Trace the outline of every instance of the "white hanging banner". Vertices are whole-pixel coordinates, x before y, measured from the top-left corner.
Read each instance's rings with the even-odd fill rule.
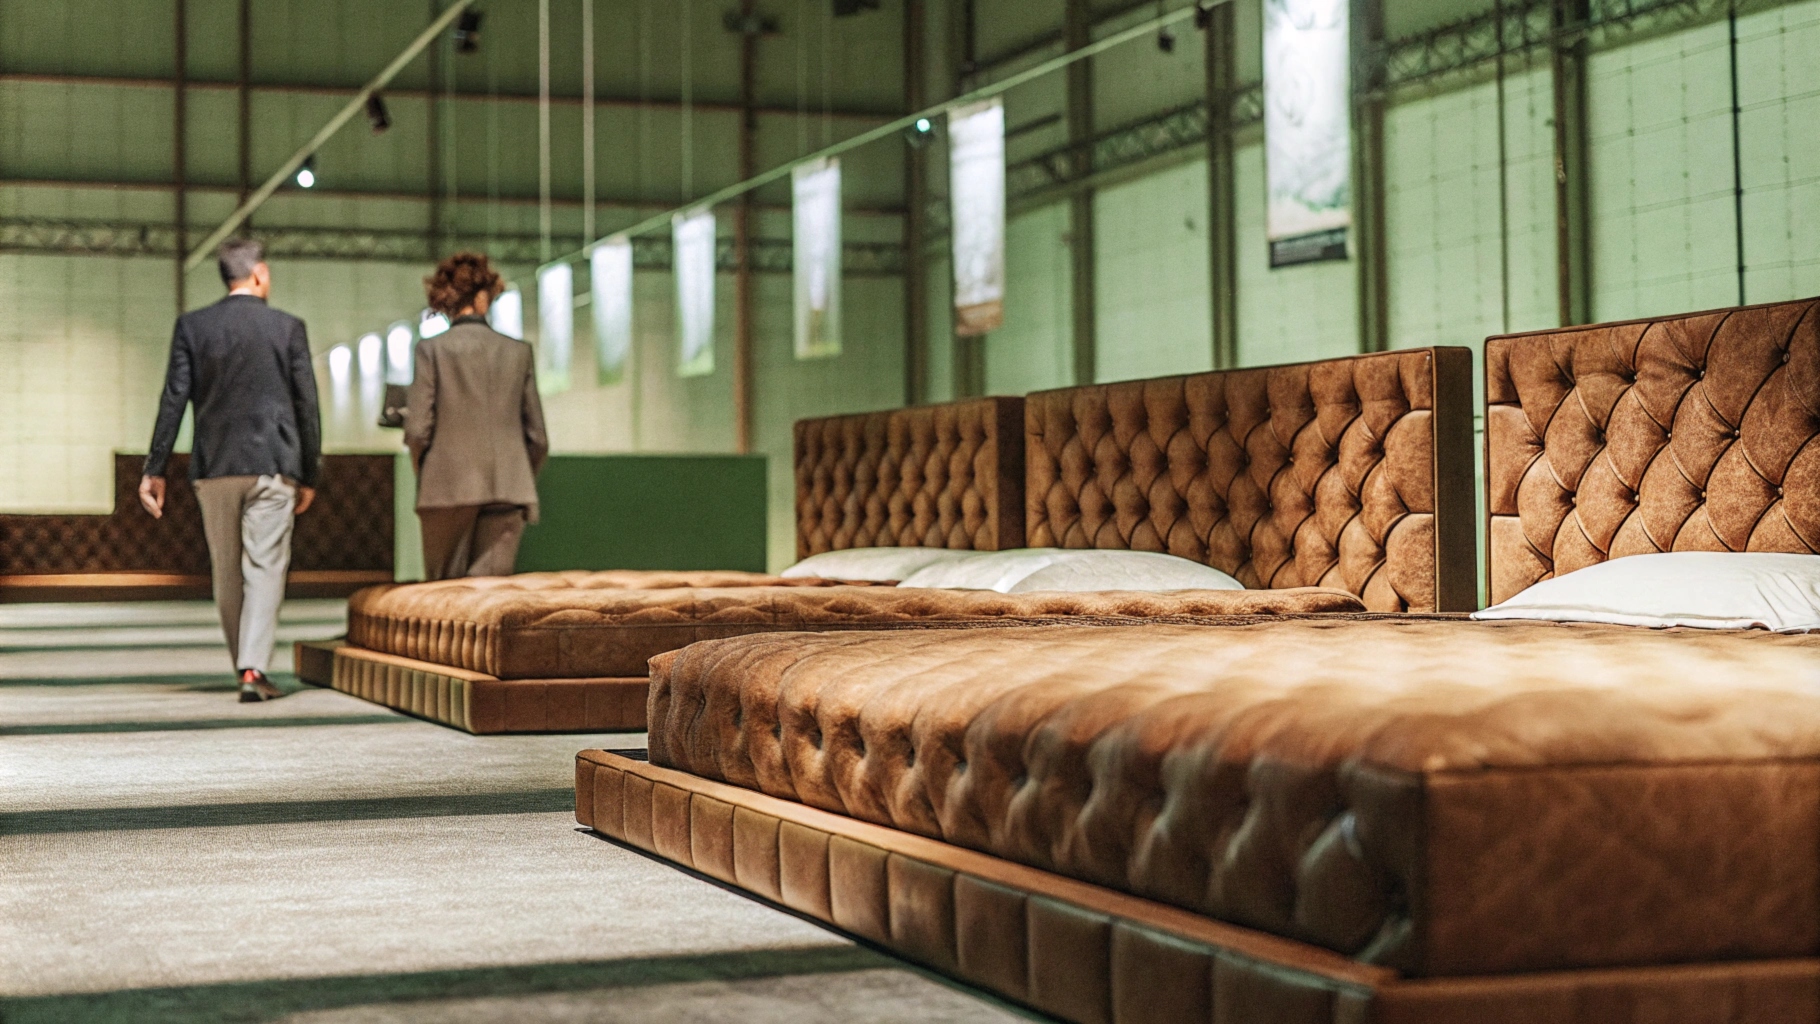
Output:
[[[980,336],[1002,326],[1005,283],[1005,174],[1004,115],[1002,101],[998,98],[955,108],[948,113],[951,189],[951,207],[956,333],[962,336]]]
[[[573,344],[574,311],[573,268],[571,264],[565,262],[547,266],[538,272],[538,297],[539,327],[537,351],[537,374],[540,393],[555,394],[569,389]]]
[[[676,285],[679,350],[678,372],[682,376],[706,375],[713,372],[714,296],[716,259],[716,222],[712,210],[706,208],[673,216],[673,273]]]
[[[632,343],[633,252],[630,240],[625,235],[616,235],[602,242],[591,254],[591,304],[597,361],[597,382],[603,385],[619,383],[623,378]]]
[[[492,301],[487,315],[490,325],[498,332],[518,340],[524,340],[522,294],[518,288],[512,287],[504,291]]]
[[[1264,121],[1266,141],[1267,231],[1271,267],[1348,258],[1347,235],[1351,223],[1350,196],[1351,155],[1349,0],[1266,0],[1264,35]]]
[[[826,158],[796,166],[793,170],[793,261],[794,271],[795,355],[799,360],[840,355],[841,349],[841,294],[842,274],[841,173],[838,158]]]

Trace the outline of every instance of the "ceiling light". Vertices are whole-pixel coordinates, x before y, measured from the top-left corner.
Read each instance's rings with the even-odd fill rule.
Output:
[[[456,51],[460,53],[474,53],[479,47],[481,26],[483,18],[483,12],[469,8],[460,15],[453,33]]]
[[[312,188],[316,183],[316,175],[314,170],[315,162],[315,156],[313,154],[306,158],[294,176],[295,183],[300,187],[306,189]]]
[[[377,92],[368,97],[366,104],[366,114],[374,134],[384,133],[392,125],[392,120],[383,97]]]

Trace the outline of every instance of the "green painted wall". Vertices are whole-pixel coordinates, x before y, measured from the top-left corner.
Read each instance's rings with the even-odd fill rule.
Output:
[[[527,529],[518,560],[519,571],[574,569],[730,569],[764,572],[767,563],[765,527],[766,484],[764,456],[651,455],[553,456],[538,478],[542,520]]]

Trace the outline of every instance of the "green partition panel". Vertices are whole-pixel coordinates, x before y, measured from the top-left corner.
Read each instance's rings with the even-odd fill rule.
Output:
[[[764,572],[767,565],[766,458],[762,455],[606,455],[552,457],[538,478],[542,521],[527,529],[516,566],[520,572],[568,569],[722,569]]]

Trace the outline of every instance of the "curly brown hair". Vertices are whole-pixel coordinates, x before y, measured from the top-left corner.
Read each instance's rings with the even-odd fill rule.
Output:
[[[484,293],[491,299],[498,295],[502,286],[501,276],[493,269],[486,255],[470,251],[462,251],[449,256],[440,263],[433,275],[424,280],[430,309],[450,317],[473,305],[477,297]]]

